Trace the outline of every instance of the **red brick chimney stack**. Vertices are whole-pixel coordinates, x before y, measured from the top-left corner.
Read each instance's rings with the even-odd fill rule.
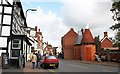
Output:
[[[108,36],[106,31],[105,33],[104,31],[104,37]]]
[[[100,41],[100,36],[98,34],[98,41]]]
[[[83,36],[83,29],[81,29],[82,34]]]
[[[38,31],[40,32],[40,28]]]
[[[35,26],[35,30],[37,33],[37,26]]]
[[[72,28],[70,29],[74,31],[74,29]]]

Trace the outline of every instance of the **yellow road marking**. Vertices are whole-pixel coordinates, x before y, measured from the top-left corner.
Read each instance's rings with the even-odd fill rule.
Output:
[[[56,72],[52,70],[51,70],[47,70],[54,73]]]

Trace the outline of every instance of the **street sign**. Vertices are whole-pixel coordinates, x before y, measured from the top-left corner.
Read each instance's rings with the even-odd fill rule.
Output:
[[[7,47],[7,37],[0,37],[0,48],[3,47]]]

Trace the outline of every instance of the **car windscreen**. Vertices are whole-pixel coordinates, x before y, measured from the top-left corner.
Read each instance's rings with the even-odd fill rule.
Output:
[[[56,59],[56,57],[54,56],[47,56],[46,59]]]

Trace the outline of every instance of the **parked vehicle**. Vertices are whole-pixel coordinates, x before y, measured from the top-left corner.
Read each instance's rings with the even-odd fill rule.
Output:
[[[46,68],[50,67],[57,68],[59,67],[59,59],[52,55],[48,56],[46,56],[42,59],[44,60],[41,60],[41,66],[42,68]]]

